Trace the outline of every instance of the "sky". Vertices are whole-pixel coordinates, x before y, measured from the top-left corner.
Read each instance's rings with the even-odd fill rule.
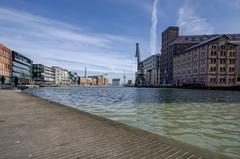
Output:
[[[136,72],[135,43],[140,43],[141,58],[143,59],[151,55],[150,46],[151,19],[153,6],[153,0],[0,0],[0,42],[11,49],[20,53],[32,59],[36,63],[40,63],[49,66],[59,66],[77,72],[80,76],[84,76],[84,68],[87,67],[88,75],[95,75],[108,74],[108,78],[122,78],[125,69],[127,79],[134,80],[135,70]],[[188,34],[240,33],[240,0],[159,0],[157,6],[158,21],[157,28],[157,52],[160,53],[161,43],[161,32],[169,26],[180,26],[180,34]]]

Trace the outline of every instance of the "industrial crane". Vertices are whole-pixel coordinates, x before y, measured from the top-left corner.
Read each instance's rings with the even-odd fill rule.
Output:
[[[139,46],[139,43],[136,43],[136,52],[135,56],[137,59],[137,70],[136,75],[135,86],[139,87],[140,86],[144,86],[146,85],[145,72],[143,63],[141,61]]]

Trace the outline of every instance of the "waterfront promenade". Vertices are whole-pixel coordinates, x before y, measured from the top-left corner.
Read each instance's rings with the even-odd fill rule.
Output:
[[[103,159],[107,158],[110,159],[140,159],[189,159],[228,159],[228,157],[182,143],[132,127],[84,112],[58,104],[51,102],[16,91],[0,91],[0,159],[22,159],[26,158],[43,159],[53,158],[56,159]]]

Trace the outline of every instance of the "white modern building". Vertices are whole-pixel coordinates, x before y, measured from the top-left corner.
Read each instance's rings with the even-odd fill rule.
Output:
[[[146,85],[149,86],[160,86],[160,60],[161,56],[160,54],[156,54],[154,55],[153,55],[149,57],[142,61],[142,62],[144,66],[145,71]]]
[[[69,77],[69,71],[66,69],[59,67],[53,66],[52,68],[54,69],[55,75],[55,84],[58,85],[68,85],[70,84]]]

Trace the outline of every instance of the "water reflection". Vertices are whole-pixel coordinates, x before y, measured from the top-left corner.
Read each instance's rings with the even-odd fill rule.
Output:
[[[84,88],[51,88],[29,89],[25,91],[46,99],[54,101],[86,111],[128,124],[183,141],[189,143],[233,156],[240,157],[240,92],[232,91],[217,91],[195,90],[167,89],[115,88]]]

